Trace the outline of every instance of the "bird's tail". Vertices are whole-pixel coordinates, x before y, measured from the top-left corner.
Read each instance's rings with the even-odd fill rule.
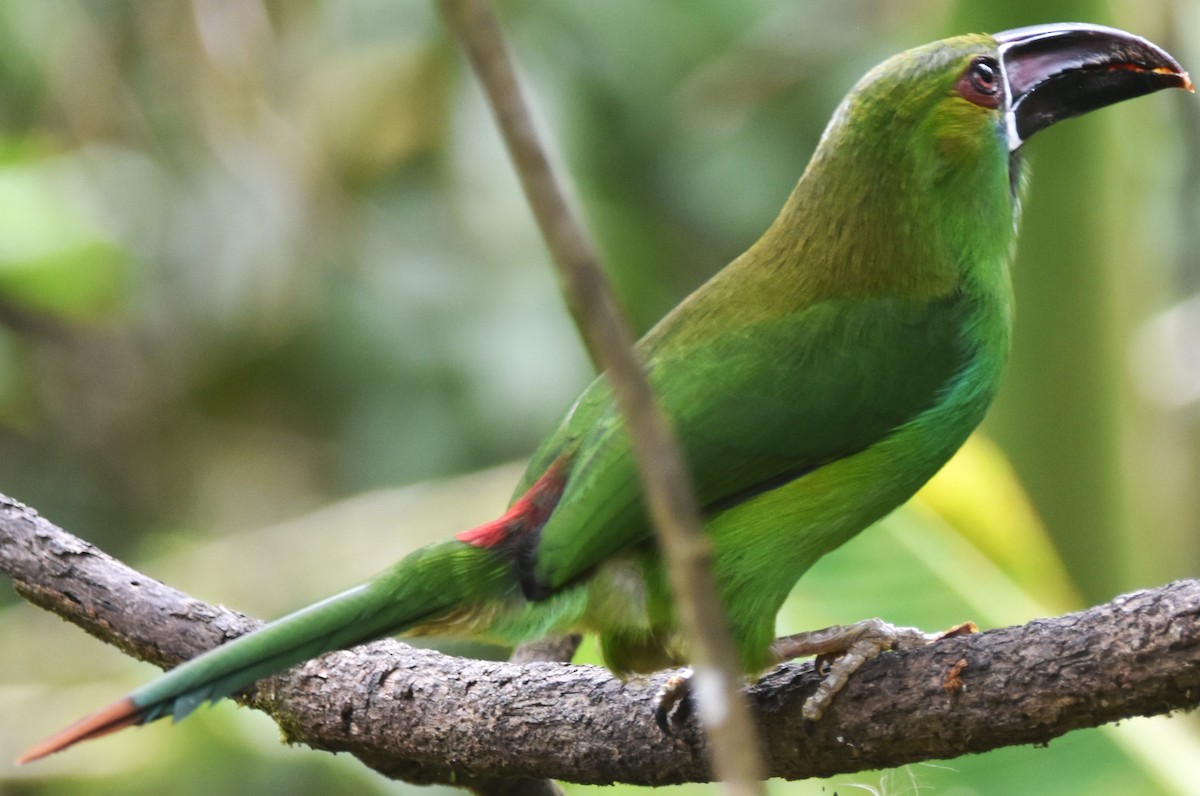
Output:
[[[169,671],[115,703],[93,713],[27,751],[16,763],[29,763],[81,741],[171,715],[180,720],[205,701],[216,701],[258,680],[326,652],[359,644],[430,622],[472,604],[500,599],[519,589],[510,562],[500,552],[457,540],[419,549],[370,582],[300,610],[201,655]]]

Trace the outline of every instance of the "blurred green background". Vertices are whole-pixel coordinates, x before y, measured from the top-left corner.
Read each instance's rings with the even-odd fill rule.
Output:
[[[429,2],[414,0],[200,0],[151,3],[5,0],[0,17],[0,490],[174,586],[260,616],[274,616],[357,581],[419,544],[495,515],[516,478],[515,468],[591,374],[482,99]],[[1200,103],[1179,91],[1130,102],[1043,132],[1026,150],[1034,166],[1017,269],[1017,345],[1003,391],[979,439],[914,507],[838,551],[805,578],[779,621],[782,633],[875,615],[936,629],[971,617],[986,627],[1024,621],[1194,574],[1200,567],[1200,430]],[[896,51],[954,33],[1074,19],[1112,24],[1145,34],[1200,71],[1200,4],[1193,0],[1130,2],[875,0],[511,0],[500,5],[529,90],[629,314],[640,331],[753,240],[781,207],[837,101],[864,70]],[[151,671],[16,599],[0,591],[0,786],[4,794],[413,793],[423,789],[385,781],[349,759],[282,747],[269,720],[226,703],[175,728],[159,723],[17,771],[5,762],[26,745],[140,681]],[[1048,745],[826,781],[772,784],[772,794],[1200,794],[1200,731],[1190,715],[1076,733]],[[666,793],[711,793],[701,785]]]

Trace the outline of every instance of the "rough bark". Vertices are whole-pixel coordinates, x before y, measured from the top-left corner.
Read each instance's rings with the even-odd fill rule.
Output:
[[[1196,707],[1200,694],[1200,581],[1182,581],[1154,590],[1135,593],[1080,613],[943,641],[919,651],[882,655],[857,673],[820,723],[805,727],[799,709],[818,679],[809,664],[780,666],[750,689],[771,775],[791,779],[831,775],[983,751],[1005,745],[1046,742],[1075,728]],[[657,785],[709,779],[701,732],[691,724],[668,738],[653,723],[651,701],[665,674],[622,683],[601,668],[553,663],[515,664],[464,660],[385,641],[328,655],[261,683],[244,699],[275,717],[291,740],[319,749],[350,752],[383,774],[416,782],[449,782],[499,793],[496,778],[549,778],[592,783],[624,782]],[[0,570],[11,576],[20,594],[136,657],[163,665],[173,664],[261,624],[236,612],[202,603],[141,574],[61,530],[21,504],[0,496]]]

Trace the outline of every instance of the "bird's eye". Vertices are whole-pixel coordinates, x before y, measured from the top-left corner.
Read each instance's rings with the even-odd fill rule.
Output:
[[[993,109],[999,107],[1002,94],[999,67],[996,61],[988,57],[982,56],[973,60],[956,83],[956,90],[962,97],[979,106]]]

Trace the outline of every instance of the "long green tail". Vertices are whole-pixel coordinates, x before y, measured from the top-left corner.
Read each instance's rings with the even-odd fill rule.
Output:
[[[433,621],[463,606],[501,599],[518,585],[505,554],[455,540],[419,549],[371,581],[283,617],[262,628],[209,651],[169,671],[115,703],[88,716],[25,753],[17,763],[28,763],[83,740],[172,715],[179,721],[206,701],[215,701],[268,676],[329,651],[357,645]]]

